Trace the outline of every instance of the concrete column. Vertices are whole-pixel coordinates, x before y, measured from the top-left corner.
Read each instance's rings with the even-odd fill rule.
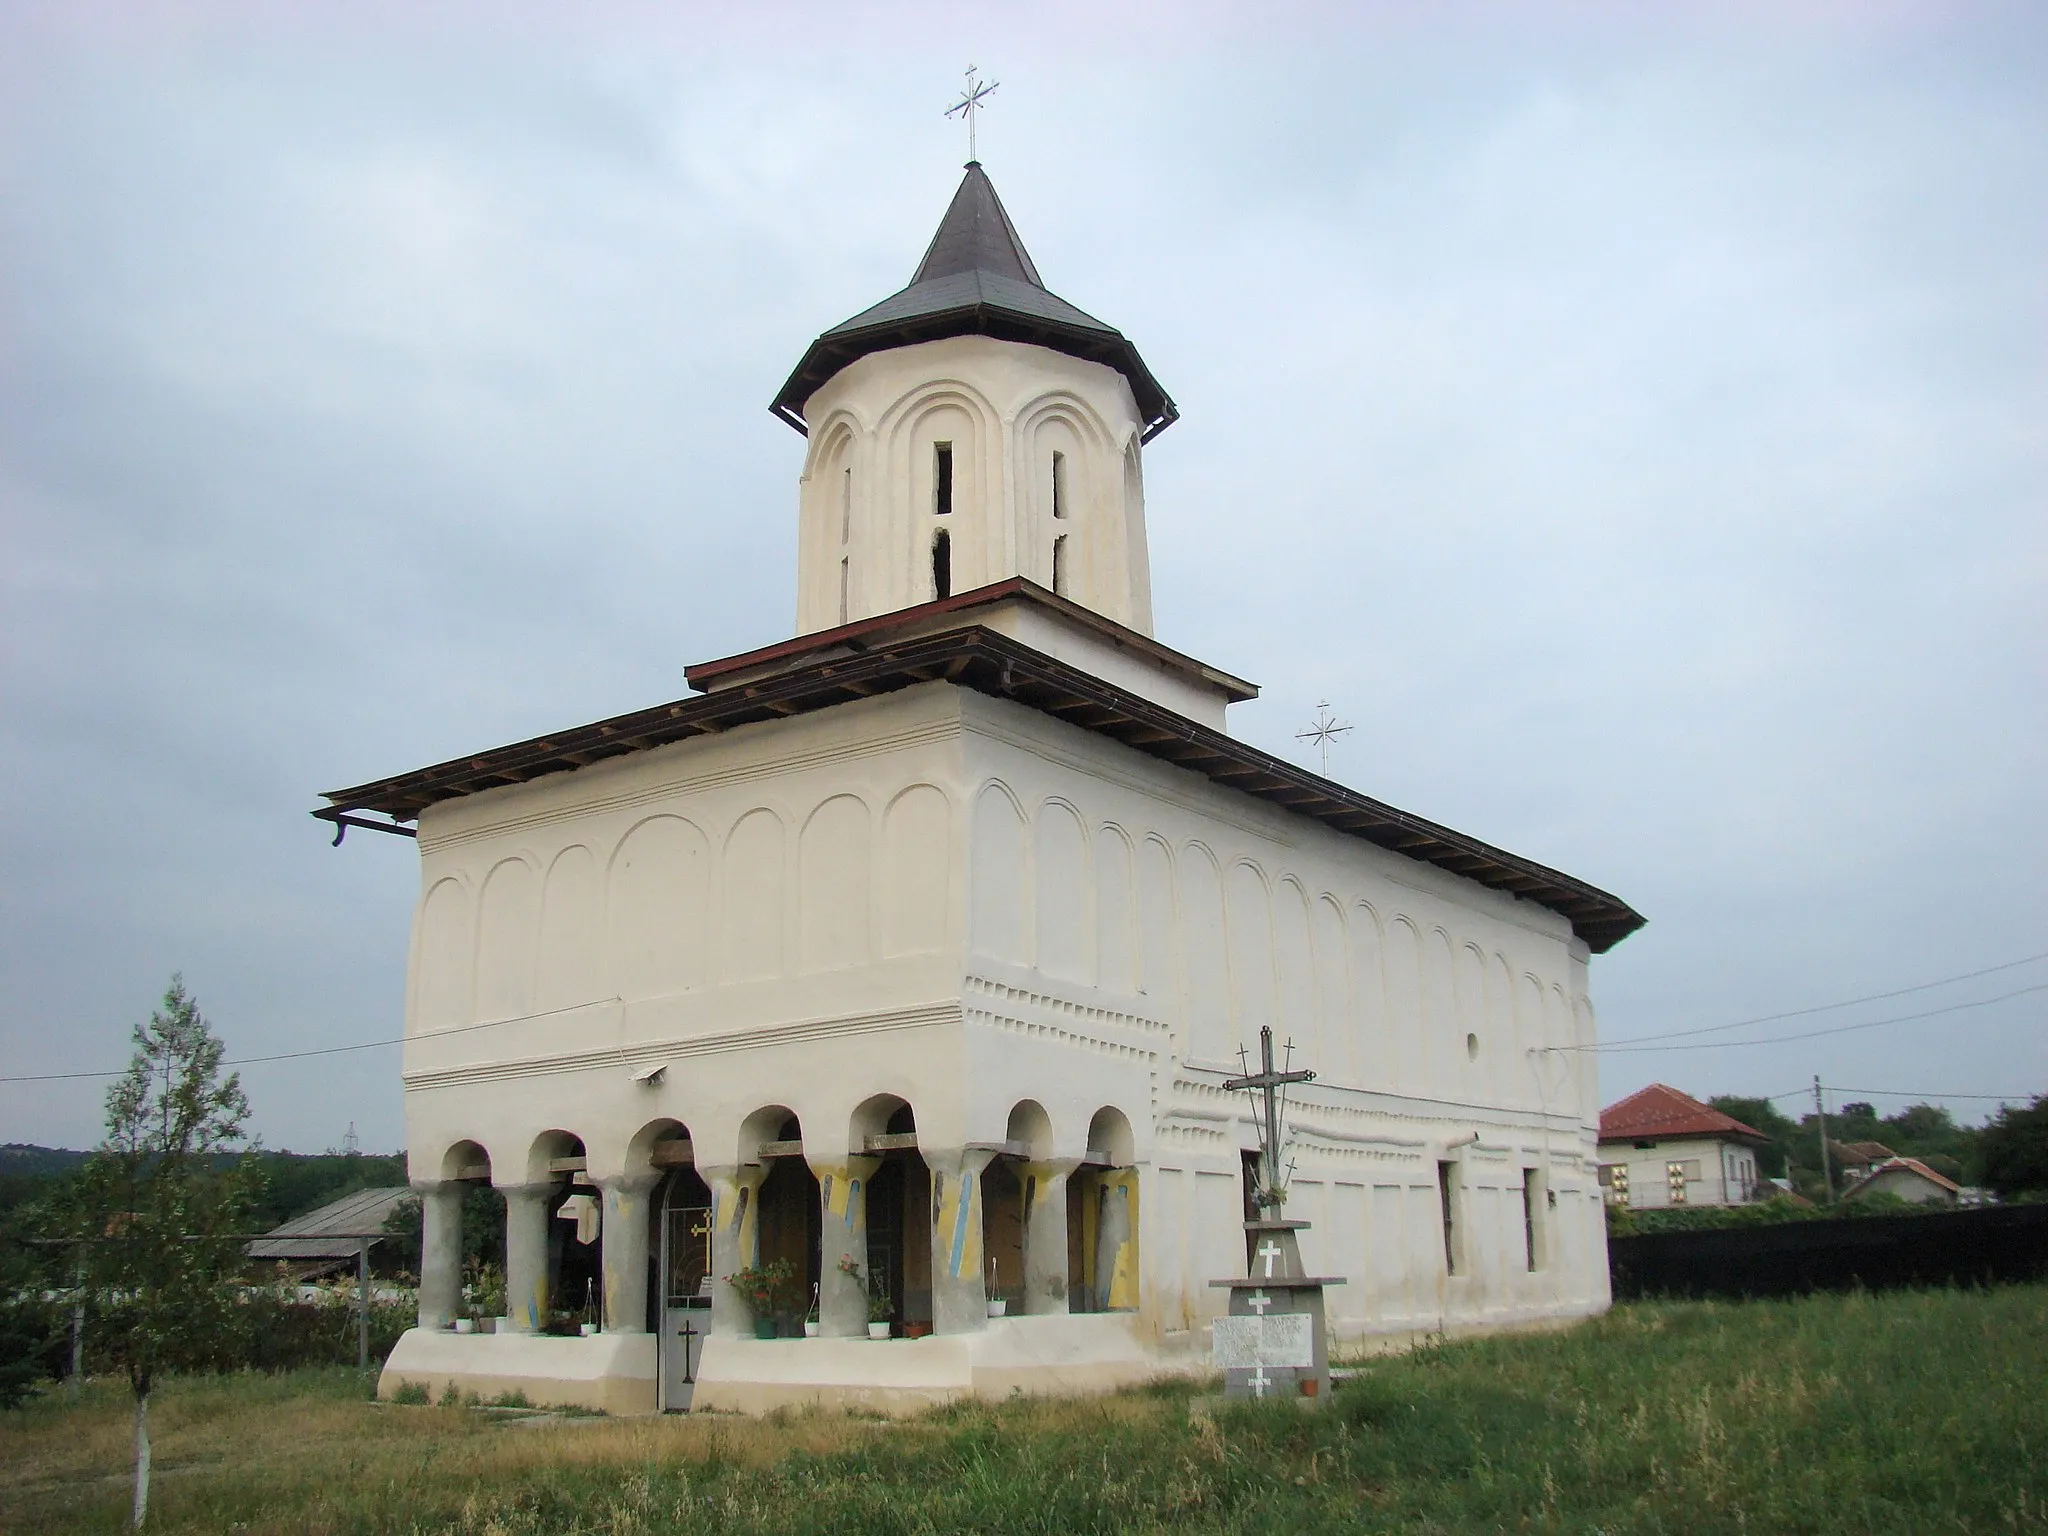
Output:
[[[548,1205],[557,1188],[553,1181],[501,1187],[506,1203],[506,1263],[507,1326],[514,1332],[539,1332],[548,1314]]]
[[[422,1221],[420,1282],[418,1294],[418,1324],[422,1329],[449,1329],[461,1308],[461,1215],[465,1186],[455,1181],[423,1181],[412,1184],[421,1201]]]
[[[753,1317],[745,1302],[725,1281],[737,1270],[754,1266],[758,1260],[758,1206],[760,1189],[768,1171],[765,1165],[709,1166],[699,1163],[696,1169],[712,1193],[713,1333],[740,1337],[752,1332]]]
[[[1025,1214],[1024,1263],[1024,1312],[1033,1315],[1063,1315],[1070,1311],[1069,1241],[1067,1211],[1068,1179],[1078,1165],[1077,1159],[1028,1162],[1019,1169],[1020,1176],[1029,1181],[1030,1197]]]
[[[820,1184],[821,1222],[820,1335],[832,1337],[863,1337],[868,1321],[865,1283],[841,1272],[840,1260],[850,1257],[865,1277],[868,1270],[867,1227],[867,1186],[882,1159],[864,1155],[833,1160],[807,1159]]]
[[[597,1180],[602,1197],[603,1330],[608,1333],[644,1333],[646,1329],[650,1212],[649,1195],[661,1176],[651,1171]]]
[[[982,1237],[983,1215],[979,1176],[996,1153],[994,1149],[965,1148],[923,1152],[932,1177],[932,1267],[934,1331],[942,1335],[984,1330],[987,1298]]]

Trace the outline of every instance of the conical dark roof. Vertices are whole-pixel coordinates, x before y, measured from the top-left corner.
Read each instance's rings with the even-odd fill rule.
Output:
[[[958,335],[977,334],[1038,345],[1115,368],[1129,381],[1149,439],[1177,419],[1178,410],[1123,334],[1048,292],[980,163],[969,162],[962,182],[908,287],[820,335],[772,402],[773,412],[807,434],[803,405],[820,386],[853,361],[872,352]]]

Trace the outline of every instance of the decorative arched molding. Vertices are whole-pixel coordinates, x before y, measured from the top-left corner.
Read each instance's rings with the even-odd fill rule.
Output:
[[[416,1032],[429,1033],[469,1023],[474,1018],[474,981],[478,902],[467,874],[458,872],[437,877],[423,893],[416,922],[416,951],[418,959],[413,980],[412,1016]]]
[[[1093,883],[1087,819],[1071,800],[1055,795],[1041,802],[1033,819],[1033,895],[1031,925],[1036,940],[1034,952],[1037,966],[1044,974],[1086,985],[1094,981]]]
[[[797,968],[804,973],[831,971],[867,963],[875,951],[871,920],[874,892],[874,814],[866,796],[852,790],[827,795],[805,816],[797,846]]]
[[[551,1128],[535,1134],[529,1143],[523,1159],[523,1183],[530,1185],[550,1183],[567,1176],[553,1172],[550,1164],[556,1160],[587,1156],[587,1146],[583,1139],[573,1132],[559,1128]],[[501,1184],[508,1170],[493,1162],[494,1175]]]
[[[434,1177],[443,1182],[480,1179],[490,1181],[492,1168],[492,1159],[486,1144],[474,1138],[460,1138],[447,1143],[437,1157],[421,1160],[422,1165],[436,1170]],[[408,1159],[409,1170],[416,1168],[410,1155]],[[417,1170],[412,1174],[416,1178],[421,1176]]]
[[[1120,1107],[1112,1104],[1099,1107],[1090,1118],[1087,1142],[1089,1153],[1103,1155],[1109,1167],[1128,1167],[1138,1162],[1138,1149],[1131,1116]]]
[[[1030,909],[1033,884],[1030,824],[1013,790],[1000,779],[985,780],[975,793],[971,821],[969,929],[973,950],[990,958],[1029,965],[1031,953]]]
[[[630,1178],[650,1177],[665,1171],[654,1162],[654,1150],[660,1143],[692,1140],[689,1124],[672,1116],[660,1116],[648,1120],[627,1139],[615,1162],[610,1156],[603,1159],[603,1174],[609,1174],[615,1170]],[[599,1160],[594,1153],[592,1159],[594,1171]]]

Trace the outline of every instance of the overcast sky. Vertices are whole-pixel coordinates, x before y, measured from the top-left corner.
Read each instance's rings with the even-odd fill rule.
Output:
[[[1293,738],[1322,698],[1351,723],[1333,777],[1615,891],[1650,923],[1593,967],[1608,1042],[1875,995],[2048,952],[2048,632],[2048,13],[2035,5],[750,7],[473,5],[181,6],[9,5],[0,28],[0,1075],[119,1069],[131,1027],[180,968],[236,1057],[383,1039],[398,1032],[417,859],[410,841],[360,832],[336,852],[307,813],[319,792],[684,694],[683,665],[783,638],[793,627],[795,485],[804,445],[765,406],[812,336],[905,283],[958,180],[963,135],[940,115],[970,60],[998,80],[980,151],[1050,288],[1131,335],[1184,414],[1147,452],[1159,637],[1264,686],[1236,734],[1312,764]],[[2044,960],[1907,996],[1602,1059],[1606,1100],[1658,1079],[1697,1093],[1787,1093],[1809,1080],[1928,1097],[2048,1090]],[[273,1147],[402,1143],[396,1050],[245,1067],[257,1128]],[[0,1083],[0,1139],[86,1146],[98,1136],[103,1081]],[[1805,1040],[1722,1046],[2002,997],[2005,1001]]]

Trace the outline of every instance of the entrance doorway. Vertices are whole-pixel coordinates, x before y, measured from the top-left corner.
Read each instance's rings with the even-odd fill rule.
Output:
[[[657,1307],[659,1317],[658,1400],[662,1411],[687,1411],[690,1407],[701,1349],[711,1329],[713,1270],[711,1251],[713,1225],[711,1192],[693,1167],[677,1167],[666,1177],[656,1209],[659,1226]]]

